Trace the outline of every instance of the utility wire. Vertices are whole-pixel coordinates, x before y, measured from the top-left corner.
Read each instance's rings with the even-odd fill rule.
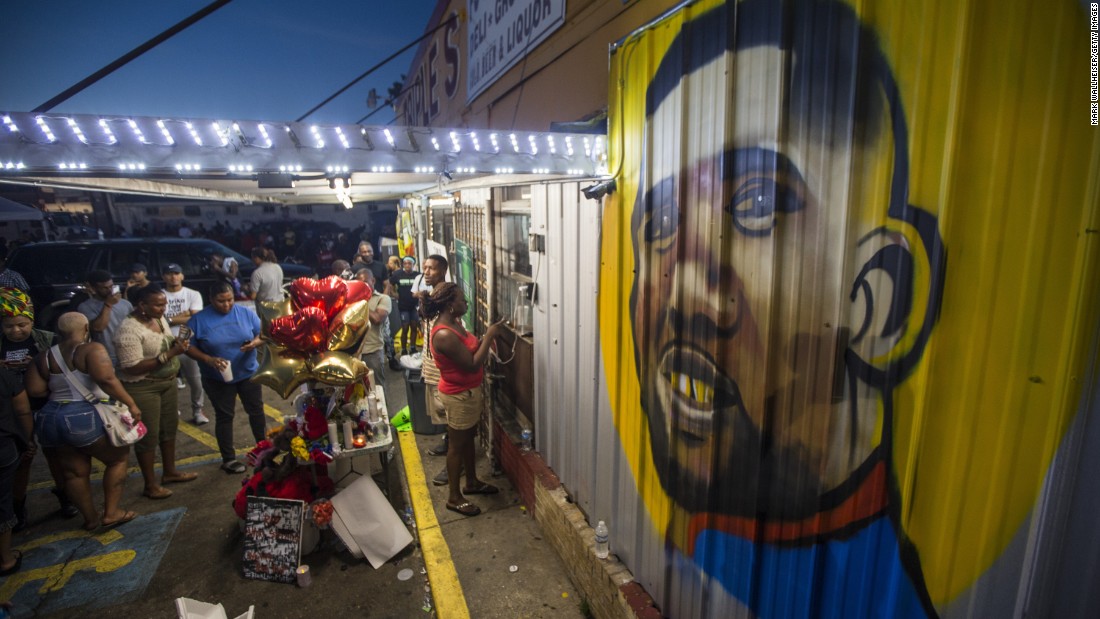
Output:
[[[407,87],[400,91],[395,95],[387,99],[375,109],[356,121],[356,124],[361,124],[375,114],[381,110],[392,105],[396,100],[396,99],[405,94],[414,88],[420,86],[421,82],[420,76],[418,75],[414,82]]]
[[[441,23],[433,29],[425,33],[385,59],[375,65],[357,77],[349,83],[299,117],[295,122],[301,122],[305,119],[343,93],[351,87],[376,70],[380,68],[392,60],[423,40],[433,35],[456,19],[457,14],[452,13],[450,17],[445,21]]]
[[[82,91],[141,55],[212,13],[232,0],[217,0],[119,58],[46,102],[33,109],[31,113],[42,113],[48,111]]]

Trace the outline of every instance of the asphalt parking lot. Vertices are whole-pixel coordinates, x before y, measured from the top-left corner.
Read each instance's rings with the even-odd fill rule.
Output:
[[[479,475],[502,488],[500,495],[474,497],[485,513],[468,519],[443,509],[446,489],[427,482],[444,463],[426,452],[440,437],[409,433],[396,443],[385,475],[376,455],[355,465],[356,472],[372,475],[387,492],[390,504],[399,515],[415,502],[415,524],[408,524],[415,541],[378,569],[351,555],[331,531],[323,531],[317,548],[300,560],[311,567],[312,583],[308,589],[245,578],[242,574],[243,535],[230,504],[245,477],[221,472],[211,423],[199,427],[181,421],[177,449],[181,467],[199,473],[198,481],[170,486],[175,495],[159,501],[143,498],[135,461],[124,492],[123,505],[141,516],[114,529],[86,533],[80,529],[80,518],[61,519],[43,456],[36,457],[28,501],[29,527],[14,536],[13,545],[25,553],[22,570],[0,581],[0,599],[12,599],[15,617],[176,617],[175,600],[182,597],[223,605],[229,617],[236,617],[254,605],[256,618],[324,616],[361,617],[583,617],[584,607],[555,552],[543,541],[540,532],[504,476],[494,477],[484,453],[479,455]],[[391,413],[406,405],[405,380],[400,373],[391,373],[385,390]],[[289,402],[264,389],[270,427],[290,411]],[[239,408],[235,423],[236,446],[241,454],[251,446],[246,417]],[[419,501],[410,501],[410,484],[418,489]],[[402,458],[402,449],[416,451],[415,457]],[[186,403],[187,390],[180,390],[181,403]],[[101,501],[96,480],[92,492]],[[414,464],[408,475],[405,459]]]

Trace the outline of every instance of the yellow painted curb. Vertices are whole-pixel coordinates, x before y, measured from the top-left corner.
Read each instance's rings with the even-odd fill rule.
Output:
[[[398,432],[411,502],[415,516],[422,553],[435,605],[436,616],[442,619],[468,619],[470,614],[449,549],[436,518],[415,438],[412,432]]]

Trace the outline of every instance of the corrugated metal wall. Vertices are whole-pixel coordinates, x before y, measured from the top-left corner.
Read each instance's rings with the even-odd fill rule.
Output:
[[[534,252],[531,257],[533,277],[538,284],[538,297],[533,309],[535,368],[535,435],[537,449],[579,500],[586,511],[590,509],[599,484],[614,482],[598,474],[603,458],[599,438],[613,433],[609,425],[600,433],[598,408],[599,376],[597,365],[599,354],[596,302],[599,268],[594,250],[599,244],[600,204],[583,199],[578,182],[531,185],[531,233],[546,235],[546,253]]]
[[[1100,446],[1096,415],[1100,204],[1100,140],[1088,117],[1088,11],[1084,3],[910,2],[746,2],[695,2],[619,45],[611,57],[611,168],[619,184],[602,213],[571,184],[539,185],[532,194],[533,228],[545,226],[547,243],[535,316],[537,446],[591,519],[609,520],[615,550],[670,617],[911,616],[1096,616],[1100,535],[1093,524],[1098,477],[1083,469]]]

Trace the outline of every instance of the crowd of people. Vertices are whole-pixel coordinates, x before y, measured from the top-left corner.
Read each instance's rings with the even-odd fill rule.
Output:
[[[0,262],[0,467],[0,577],[20,569],[21,557],[11,546],[11,532],[27,526],[26,497],[31,464],[40,447],[49,466],[63,517],[83,516],[83,528],[90,531],[131,521],[137,514],[120,506],[130,448],[111,445],[93,401],[110,399],[124,404],[148,432],[134,447],[146,499],[161,500],[173,496],[168,485],[193,481],[199,475],[176,467],[176,437],[181,415],[179,393],[185,384],[190,390],[190,422],[199,425],[209,422],[203,411],[205,396],[214,410],[215,434],[225,473],[241,474],[248,468],[237,458],[233,435],[234,410],[238,399],[248,417],[252,438],[260,442],[266,435],[262,388],[250,380],[259,368],[257,349],[262,345],[260,320],[255,312],[235,303],[241,293],[228,269],[208,292],[208,306],[200,292],[187,288],[179,265],[166,265],[159,284],[139,270],[121,287],[107,271],[91,271],[86,278],[87,299],[57,320],[57,334],[34,328],[34,309],[24,280]],[[446,437],[430,453],[447,456],[445,468],[433,479],[437,485],[450,485],[446,508],[471,517],[481,511],[464,496],[496,493],[497,488],[477,478],[474,465],[474,437],[483,405],[481,397],[482,367],[502,326],[494,324],[480,340],[464,328],[461,318],[469,309],[459,287],[445,281],[448,265],[443,255],[426,257],[421,273],[413,256],[387,264],[374,260],[374,247],[364,240],[343,258],[332,259],[331,274],[365,282],[376,292],[369,301],[370,329],[356,352],[382,383],[388,368],[398,369],[397,355],[415,353],[419,331],[424,331],[421,365],[427,385],[426,404],[434,422],[447,425]],[[258,301],[283,299],[282,274],[272,250],[257,245],[250,252],[258,267],[242,291]],[[91,461],[94,457],[104,466],[102,510],[94,506],[91,487]],[[389,327],[395,303],[400,317],[400,337],[397,343]],[[158,451],[162,471],[155,471]],[[467,484],[458,484],[464,472]]]
[[[154,238],[167,237],[211,239],[250,257],[255,249],[268,249],[276,256],[275,261],[307,265],[319,273],[328,273],[333,262],[342,258],[350,260],[357,255],[359,243],[376,239],[375,231],[365,224],[349,230],[340,230],[333,227],[286,220],[234,225],[227,221],[216,221],[208,226],[201,222],[194,223],[186,221],[166,222],[154,220],[143,222],[132,229],[117,225],[113,231],[90,228],[78,230],[56,229],[50,233],[49,240],[69,240],[85,238]],[[0,251],[12,251],[20,245],[48,240],[42,229],[26,229],[11,240],[0,237]],[[376,273],[377,278],[382,279],[383,273]]]

